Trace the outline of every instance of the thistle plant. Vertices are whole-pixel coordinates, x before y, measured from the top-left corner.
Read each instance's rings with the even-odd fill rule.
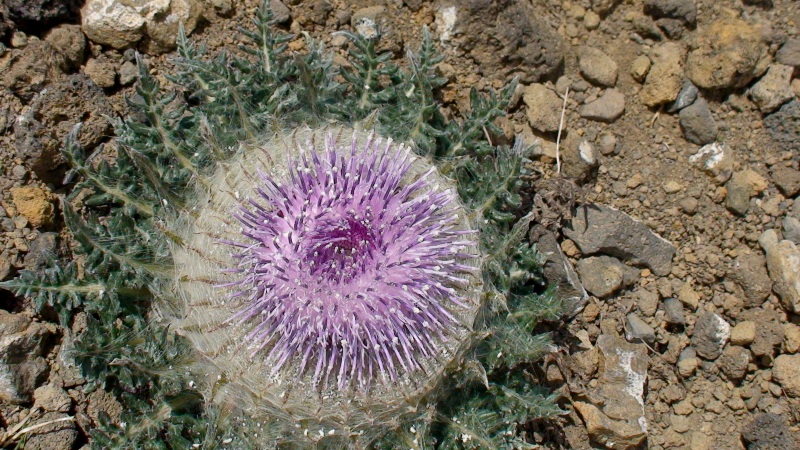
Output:
[[[168,77],[174,88],[162,89],[140,57],[137,93],[128,103],[139,115],[115,121],[116,162],[93,164],[77,143],[78,125],[63,146],[76,186],[62,202],[65,223],[74,236],[76,259],[55,262],[41,273],[27,272],[1,286],[31,298],[38,309],[53,308],[66,329],[79,313],[88,321],[83,333],[65,335],[65,350],[87,379],[85,390],[104,388],[116,396],[127,412],[118,424],[104,416],[89,438],[95,448],[161,449],[166,448],[531,448],[524,431],[527,421],[559,413],[552,398],[531,382],[530,370],[549,342],[547,336],[533,333],[540,320],[557,318],[562,308],[540,278],[541,256],[525,239],[532,217],[522,210],[523,171],[527,150],[520,144],[495,148],[486,137],[499,132],[493,121],[505,112],[514,84],[499,93],[471,94],[471,110],[448,122],[434,96],[444,82],[434,71],[440,59],[426,30],[420,48],[401,66],[376,51],[376,39],[349,33],[351,66],[337,67],[321,45],[307,36],[306,54],[291,54],[284,45],[292,38],[275,30],[266,1],[245,34],[253,44],[211,59],[179,34],[177,72]]]

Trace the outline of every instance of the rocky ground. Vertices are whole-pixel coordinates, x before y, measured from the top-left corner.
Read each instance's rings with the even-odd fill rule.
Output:
[[[469,89],[499,88],[518,76],[521,82],[499,140],[519,135],[535,148],[533,172],[538,194],[534,204],[541,223],[530,235],[549,256],[546,274],[575,309],[555,334],[558,350],[546,358],[542,379],[560,395],[565,414],[556,420],[534,424],[531,439],[546,448],[800,449],[800,125],[800,3],[793,0],[599,0],[409,1],[273,0],[273,7],[281,26],[300,36],[289,44],[292,51],[304,51],[303,30],[322,41],[335,52],[343,52],[347,40],[333,31],[352,29],[364,17],[378,21],[384,31],[381,47],[402,59],[406,46],[417,47],[423,24],[435,31],[446,59],[438,66],[448,82],[441,95],[447,114],[466,108]],[[5,0],[0,11],[0,153],[0,281],[46,264],[48,254],[68,252],[55,198],[67,191],[58,148],[73,123],[84,122],[79,141],[87,148],[101,152],[112,131],[106,118],[130,114],[123,97],[131,95],[136,75],[134,48],[144,53],[156,75],[167,74],[178,20],[212,51],[235,48],[240,39],[235,27],[247,25],[257,5],[254,0],[183,0],[141,1],[152,8],[126,11],[122,0]],[[26,300],[0,290],[0,440],[0,445],[12,446],[24,438],[26,450],[81,448],[100,411],[119,417],[119,405],[101,389],[90,390],[59,356],[63,333],[55,317],[39,316]],[[559,224],[573,202],[578,206],[572,219]]]

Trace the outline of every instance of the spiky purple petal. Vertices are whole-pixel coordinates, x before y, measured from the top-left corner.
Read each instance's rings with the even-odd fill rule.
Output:
[[[436,342],[447,338],[449,327],[458,326],[453,312],[465,304],[459,287],[467,284],[474,267],[463,262],[470,256],[464,249],[473,245],[469,232],[459,228],[457,195],[449,189],[441,189],[430,181],[432,171],[415,177],[411,172],[413,156],[407,148],[388,141],[381,147],[369,138],[363,150],[358,148],[355,137],[349,148],[337,146],[331,135],[326,136],[323,149],[309,149],[308,155],[289,162],[289,174],[280,180],[260,173],[262,187],[256,190],[257,198],[248,199],[237,216],[243,227],[238,269],[242,275],[235,296],[243,298],[243,308],[228,321],[232,325],[251,325],[244,342],[253,350],[253,356],[263,355],[276,372],[295,365],[298,375],[310,373],[315,384],[327,385],[335,379],[340,389],[354,383],[363,389],[375,380],[396,380],[401,374],[423,369],[420,359],[436,354]]]

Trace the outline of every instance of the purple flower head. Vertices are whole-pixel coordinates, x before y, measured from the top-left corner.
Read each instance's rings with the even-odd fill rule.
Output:
[[[469,314],[474,302],[466,293],[475,273],[474,233],[465,226],[462,208],[454,189],[440,187],[441,176],[432,168],[424,172],[414,165],[415,158],[407,147],[369,137],[363,145],[354,137],[350,145],[338,146],[332,134],[327,134],[322,148],[311,148],[290,159],[282,177],[259,172],[259,185],[245,201],[236,217],[242,225],[241,239],[236,239],[237,280],[225,285],[236,289],[232,296],[238,308],[225,324],[246,329],[241,342],[250,349],[252,358],[264,358],[274,374],[286,370],[299,377],[310,376],[312,385],[368,388],[375,381],[387,383],[414,372],[426,372],[425,360],[439,358],[440,344],[456,337],[455,329],[464,329],[461,316]]]

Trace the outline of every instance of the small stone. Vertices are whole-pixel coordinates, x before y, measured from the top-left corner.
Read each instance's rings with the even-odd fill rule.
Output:
[[[695,357],[691,357],[689,358],[681,359],[678,363],[678,370],[680,375],[685,378],[691,377],[695,372],[699,364],[699,359]]]
[[[692,308],[692,310],[696,309],[699,305],[700,295],[693,289],[691,280],[687,280],[683,285],[679,291],[677,296],[680,302]]]
[[[630,342],[645,342],[652,345],[655,341],[655,330],[642,319],[633,313],[629,313],[626,317],[627,321],[626,334],[626,339]]]
[[[777,238],[764,237],[764,234],[775,234],[775,230],[767,230],[758,241],[766,251],[767,266],[773,285],[773,289],[780,299],[784,308],[791,312],[800,313],[800,250],[793,242],[786,240],[775,242]]]
[[[717,126],[708,107],[708,103],[704,99],[700,98],[688,107],[681,109],[679,115],[681,128],[686,139],[690,142],[700,145],[708,144],[714,142],[716,139],[718,131]]]
[[[734,165],[734,161],[731,150],[726,144],[715,142],[702,147],[693,155],[689,157],[689,162],[715,178],[715,181],[720,184],[725,182],[732,176]]]
[[[625,109],[625,98],[624,94],[616,89],[606,89],[604,94],[598,99],[582,107],[580,111],[580,116],[587,119],[609,123],[614,121],[622,115]]]
[[[697,100],[699,92],[698,88],[690,81],[686,79],[676,99],[667,111],[673,113],[681,110],[693,104]]]
[[[800,352],[800,326],[796,325],[792,323],[784,324],[784,348],[785,352],[790,354]]]
[[[84,71],[92,80],[96,84],[103,89],[114,87],[116,80],[116,72],[112,63],[105,58],[91,58],[86,64]]]
[[[778,51],[776,54],[776,60],[781,64],[796,67],[794,68],[800,67],[800,39],[795,38],[787,40]]]
[[[747,373],[748,366],[751,360],[751,354],[749,350],[739,346],[732,345],[727,347],[723,352],[718,362],[721,371],[731,380],[735,382],[741,381]]]
[[[138,77],[138,69],[136,65],[130,61],[125,61],[121,66],[119,70],[119,79],[120,85],[125,86],[132,84]]]
[[[683,85],[683,65],[685,50],[679,43],[668,42],[654,47],[651,54],[652,65],[648,73],[644,86],[640,92],[640,99],[648,108],[671,102],[676,99]]]
[[[781,192],[788,197],[793,197],[800,193],[800,171],[784,166],[778,166],[773,169],[771,176],[772,180]]]
[[[794,217],[788,216],[782,220],[783,234],[784,238],[796,244],[796,245],[800,245],[800,220]]]
[[[774,362],[773,371],[773,379],[780,385],[788,397],[800,397],[800,355],[784,355],[777,356]]]
[[[11,188],[12,201],[18,213],[26,217],[30,222],[32,226],[38,228],[50,224],[53,219],[53,206],[49,195],[44,189],[33,186]]]
[[[232,12],[233,8],[232,0],[211,0],[211,4],[218,15],[227,16]],[[270,2],[270,6],[273,12],[273,20],[275,17],[275,8],[272,8],[272,2]]]
[[[666,315],[667,322],[672,324],[679,325],[685,325],[685,320],[683,308],[681,301],[675,298],[668,298],[663,301],[664,308]]]
[[[560,122],[560,112],[562,108],[562,101],[557,94],[542,84],[535,83],[525,88],[523,95],[523,101],[527,107],[527,114],[528,120],[532,127],[537,130],[543,132],[553,132],[558,131]]]
[[[668,194],[673,194],[678,192],[682,189],[682,185],[674,180],[669,180],[671,181],[667,181],[663,186],[662,184],[662,189]]]
[[[56,49],[62,53],[70,66],[77,67],[82,65],[86,49],[86,39],[79,25],[67,24],[62,24],[52,29],[46,36],[45,41],[50,43]]]
[[[692,345],[700,356],[708,360],[714,360],[719,357],[730,336],[730,325],[721,317],[715,313],[707,312],[703,312],[696,322],[691,340]]]
[[[626,183],[627,188],[632,189],[634,189],[638,187],[643,184],[644,180],[643,176],[639,173],[637,173],[630,177]]]
[[[650,59],[644,55],[640,55],[631,63],[630,74],[636,81],[641,83],[645,80],[650,69],[651,63]]]
[[[600,298],[606,297],[614,293],[622,286],[624,270],[624,266],[618,259],[607,256],[600,256],[586,258],[579,260],[577,264],[577,271],[585,289],[590,293]]]
[[[791,87],[791,81],[794,68],[790,66],[779,64],[773,64],[762,78],[754,85],[749,89],[749,95],[762,112],[772,112],[783,104],[795,97]]]
[[[44,411],[53,412],[69,412],[73,401],[71,399],[64,390],[51,384],[47,384],[36,389],[33,395],[35,401],[34,408],[40,408]]]
[[[679,205],[682,210],[687,214],[692,215],[696,212],[699,204],[698,200],[692,197],[687,197],[680,200]]]
[[[595,147],[592,143],[574,134],[562,142],[561,158],[563,174],[571,178],[578,180],[588,179],[599,164]]]
[[[28,43],[28,37],[24,32],[20,31],[16,31],[12,33],[11,41],[10,43],[13,48],[20,48],[25,47]]]
[[[756,324],[751,321],[742,321],[732,328],[730,340],[733,345],[744,346],[750,345],[754,340],[756,336]]]
[[[585,14],[584,19],[584,25],[589,31],[594,30],[598,28],[600,24],[601,20],[600,16],[595,12],[590,10]]]
[[[760,175],[752,170],[746,170],[734,173],[726,185],[727,190],[726,205],[728,209],[737,214],[742,215],[746,214],[749,207],[751,197],[763,191],[768,185],[767,181]]]
[[[276,22],[281,24],[289,22],[291,19],[291,12],[289,8],[280,0],[270,0],[270,7],[273,14],[273,18]]]
[[[658,293],[645,289],[640,289],[636,292],[637,298],[637,305],[642,314],[648,317],[652,317],[657,312],[659,297]]]
[[[753,252],[739,254],[734,263],[728,270],[726,275],[741,289],[744,295],[744,307],[751,307],[759,306],[768,297],[772,290],[772,282],[767,271],[766,260],[764,256],[759,253]]]
[[[697,10],[694,0],[644,0],[644,12],[655,19],[669,18],[670,19],[678,19],[685,24],[692,25],[696,22]]]
[[[763,123],[773,141],[781,148],[786,151],[791,151],[800,152],[800,100],[795,99],[783,105],[775,112],[766,116],[763,121]]]
[[[617,149],[617,138],[613,133],[609,132],[603,132],[600,136],[598,144],[599,150],[602,155],[607,156],[611,155],[616,153]]]
[[[618,67],[615,61],[601,50],[593,47],[585,46],[580,48],[579,53],[579,65],[581,74],[589,81],[597,85],[608,87],[613,87],[616,83],[618,72]]]

